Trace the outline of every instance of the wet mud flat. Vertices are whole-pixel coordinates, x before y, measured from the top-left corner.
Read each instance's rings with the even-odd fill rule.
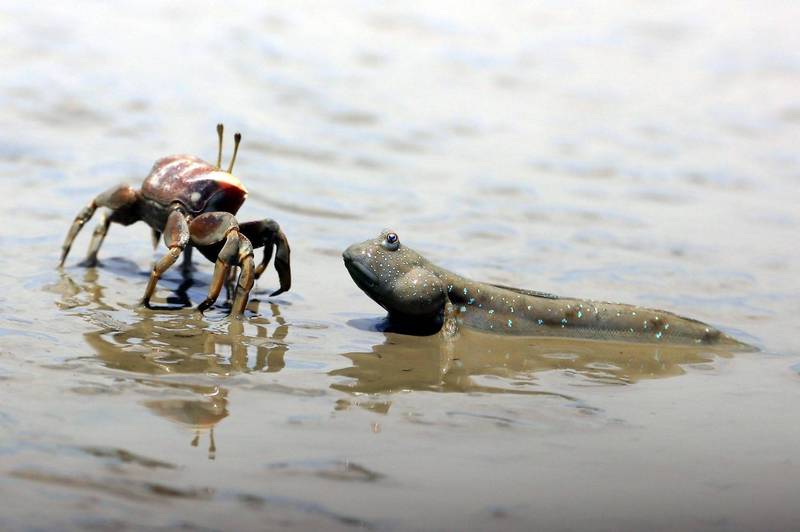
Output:
[[[800,383],[798,248],[798,159],[800,59],[795,6],[661,5],[644,13],[631,2],[612,7],[580,2],[558,7],[497,4],[469,6],[440,4],[263,7],[243,3],[223,12],[213,5],[55,6],[43,13],[32,6],[9,5],[0,17],[4,74],[0,80],[0,181],[4,190],[0,206],[0,530],[307,529],[446,530],[790,530],[800,528],[797,500]],[[271,268],[257,284],[243,320],[229,320],[223,301],[200,317],[193,309],[206,295],[214,266],[195,253],[195,272],[169,271],[157,290],[152,311],[138,306],[153,263],[165,250],[152,251],[147,227],[111,225],[97,268],[79,267],[93,227],[84,228],[63,271],[56,268],[61,241],[76,212],[94,195],[123,180],[138,186],[156,159],[175,152],[215,158],[218,121],[244,134],[236,171],[250,192],[240,219],[275,218],[292,242],[293,290],[270,299],[279,281]],[[561,294],[661,308],[705,321],[758,350],[546,338],[511,338],[465,331],[452,341],[388,330],[382,311],[353,284],[341,261],[342,249],[391,227],[433,261],[473,279]]]

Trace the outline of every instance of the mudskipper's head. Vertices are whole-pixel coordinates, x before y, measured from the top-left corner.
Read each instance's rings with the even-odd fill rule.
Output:
[[[418,253],[402,244],[397,234],[392,231],[384,231],[377,237],[348,247],[343,253],[345,266],[356,284],[370,297],[395,317],[410,319],[421,319],[439,315],[443,309],[447,290],[440,279],[436,276],[430,263]]]

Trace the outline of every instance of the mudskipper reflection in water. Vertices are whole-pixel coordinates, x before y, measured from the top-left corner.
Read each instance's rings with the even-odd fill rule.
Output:
[[[189,428],[195,432],[191,445],[198,446],[201,431],[209,431],[209,458],[215,458],[214,426],[228,416],[227,389],[211,382],[209,378],[253,371],[278,372],[285,366],[284,357],[289,347],[285,341],[289,331],[277,305],[270,304],[271,321],[276,324],[270,337],[266,319],[249,320],[246,326],[255,328],[255,335],[244,334],[245,324],[235,318],[211,324],[193,310],[177,309],[161,313],[134,307],[131,323],[120,321],[109,313],[118,310],[104,302],[105,287],[98,282],[97,269],[85,270],[82,283],[78,283],[63,272],[60,283],[51,289],[63,295],[59,305],[62,309],[73,309],[74,313],[100,328],[84,334],[85,341],[94,351],[96,356],[107,368],[140,374],[139,383],[168,393],[170,398],[149,400],[142,403],[153,413]],[[174,304],[188,299],[187,291],[193,284],[190,274],[186,274],[167,303]],[[251,306],[257,305],[259,300],[251,300]],[[193,376],[188,382],[185,376]]]
[[[354,394],[389,394],[409,390],[445,392],[551,395],[572,399],[568,394],[551,392],[539,380],[547,371],[570,375],[572,385],[610,384],[615,385],[631,384],[643,379],[665,378],[685,373],[684,366],[710,363],[717,357],[730,357],[733,351],[722,347],[710,346],[664,345],[554,338],[506,337],[465,329],[458,335],[448,339],[439,334],[423,336],[386,332],[384,342],[376,345],[368,352],[354,352],[343,354],[354,363],[351,367],[334,370],[329,374],[348,379],[332,384],[332,388]],[[386,413],[391,405],[389,400],[358,400],[357,404],[370,410]]]

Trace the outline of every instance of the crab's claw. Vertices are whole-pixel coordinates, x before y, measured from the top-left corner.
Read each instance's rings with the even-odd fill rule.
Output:
[[[274,265],[279,277],[280,288],[269,296],[275,296],[287,291],[291,288],[290,250],[288,241],[284,233],[279,229],[275,235],[275,256]]]
[[[269,296],[274,296],[289,290],[291,286],[290,255],[290,247],[286,236],[281,229],[278,223],[270,219],[244,223],[239,226],[240,231],[252,242],[255,248],[264,246],[263,257],[260,263],[256,266],[254,274],[255,279],[259,279],[266,269],[275,251],[274,265],[279,277],[280,288]]]

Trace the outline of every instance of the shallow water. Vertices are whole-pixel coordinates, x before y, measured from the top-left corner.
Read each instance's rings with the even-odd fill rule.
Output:
[[[130,7],[5,5],[0,13],[0,119],[0,174],[4,187],[0,265],[0,529],[254,528],[787,530],[800,528],[797,492],[800,391],[798,204],[800,200],[800,40],[796,28],[800,7],[788,4],[672,3],[544,3],[529,8],[515,3],[405,3],[401,8],[351,2],[284,6],[140,3]],[[112,227],[95,270],[78,267],[92,227],[83,230],[63,271],[55,268],[62,239],[77,210],[95,194],[120,181],[139,182],[161,155],[184,151],[214,158],[216,121],[245,134],[236,170],[251,191],[239,219],[278,219],[292,242],[294,289],[278,298],[266,298],[278,283],[272,268],[258,284],[245,320],[231,323],[220,305],[199,318],[191,309],[150,311],[137,308],[153,258],[146,226]],[[584,341],[511,339],[466,332],[455,342],[383,332],[382,311],[355,287],[341,263],[341,250],[388,227],[440,265],[473,278],[567,295],[647,305],[702,319],[761,350],[749,353]],[[204,299],[213,266],[196,256],[197,272],[185,280],[176,267],[162,282],[155,303],[175,305]]]

